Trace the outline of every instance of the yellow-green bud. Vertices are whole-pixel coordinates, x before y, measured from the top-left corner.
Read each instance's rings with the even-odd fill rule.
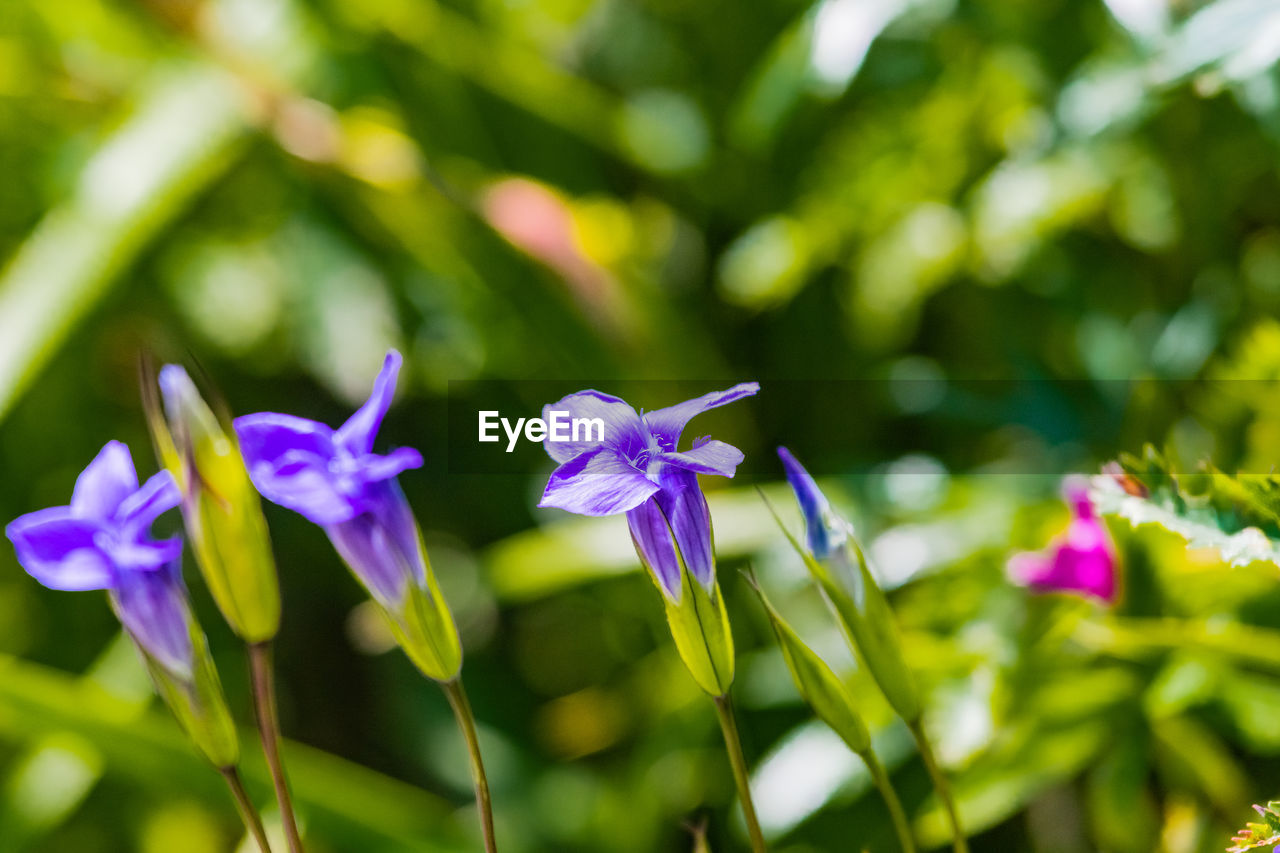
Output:
[[[221,424],[182,367],[167,364],[160,372],[159,385],[163,403],[163,413],[150,385],[144,381],[144,399],[147,403],[149,424],[161,463],[171,471],[183,494],[182,509],[189,539],[202,574],[220,610],[237,635],[250,644],[272,640],[279,628],[281,608],[277,574],[260,498],[247,473],[233,430]]]
[[[766,498],[766,503],[775,520],[823,593],[851,648],[872,675],[894,711],[909,723],[920,719],[922,709],[916,682],[905,661],[894,615],[884,595],[870,571],[861,548],[850,534],[835,546],[826,559],[819,560],[788,530]]]
[[[757,583],[752,579],[752,585],[766,611],[799,694],[815,715],[830,727],[857,754],[866,756],[871,750],[870,734],[848,689],[821,657],[806,644],[773,606]]]
[[[700,687],[713,697],[724,696],[728,692],[734,677],[735,658],[733,640],[729,621],[718,582],[714,580],[709,591],[687,571],[682,571],[682,593],[678,604],[663,596],[669,628],[681,658]]]
[[[239,760],[239,746],[235,725],[227,707],[217,671],[209,653],[205,636],[191,619],[192,669],[188,678],[168,668],[138,643],[138,648],[158,693],[175,716],[180,726],[206,758],[218,769],[236,766]]]
[[[392,632],[401,647],[419,670],[432,679],[443,682],[451,681],[460,674],[463,658],[461,645],[455,622],[447,603],[438,586],[437,581],[419,535],[419,545],[425,567],[425,585],[408,583],[401,603],[394,610],[378,602],[389,621]]]

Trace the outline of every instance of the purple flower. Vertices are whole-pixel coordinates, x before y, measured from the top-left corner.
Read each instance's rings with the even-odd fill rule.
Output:
[[[740,450],[720,441],[705,437],[694,441],[687,451],[677,449],[684,427],[696,414],[758,393],[759,383],[748,382],[672,406],[641,414],[623,400],[594,390],[578,392],[544,408],[543,419],[551,423],[553,412],[566,414],[568,419],[599,419],[604,423],[603,440],[544,441],[544,448],[559,465],[550,478],[539,506],[556,507],[582,515],[601,516],[625,513],[636,550],[670,599],[680,599],[682,563],[704,587],[709,589],[715,581],[709,510],[697,480],[698,473],[732,477],[744,457]]]
[[[417,526],[396,480],[397,474],[424,464],[419,451],[403,447],[383,456],[372,452],[375,436],[393,398],[402,357],[394,350],[388,352],[369,399],[337,430],[314,421],[288,415],[266,412],[236,418],[234,425],[252,481],[264,498],[293,510],[324,528],[346,563],[381,604],[394,609],[401,603],[408,583],[421,587],[426,583],[427,571]]]
[[[180,495],[169,472],[159,472],[140,487],[130,452],[124,444],[112,440],[78,477],[70,504],[25,514],[8,525],[5,533],[14,545],[20,565],[41,584],[56,590],[108,590],[112,606],[129,634],[149,656],[173,673],[190,676],[193,659],[190,616],[180,570],[182,542],[179,537],[162,540],[152,539],[150,529],[157,516],[179,504]]]
[[[787,479],[797,499],[805,522],[807,543],[813,556],[820,561],[829,559],[853,534],[852,526],[833,510],[828,500],[811,476],[786,447],[779,446],[776,451],[783,463]]]
[[[878,685],[893,709],[906,721],[917,721],[921,713],[920,696],[914,677],[905,660],[892,609],[872,572],[851,524],[836,512],[808,472],[784,446],[777,451],[801,510],[806,526],[807,553],[787,534],[804,558],[810,574],[817,583],[834,614],[845,629],[847,639]]]
[[[1084,485],[1070,481],[1063,490],[1073,512],[1073,518],[1064,534],[1054,540],[1045,551],[1015,555],[1009,562],[1008,571],[1014,581],[1039,592],[1069,592],[1093,597],[1107,603],[1114,602],[1117,592],[1117,563],[1114,548],[1104,525],[1095,513]]]

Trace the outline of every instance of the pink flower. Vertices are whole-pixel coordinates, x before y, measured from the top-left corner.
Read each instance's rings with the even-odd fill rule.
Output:
[[[1115,550],[1105,526],[1095,513],[1084,485],[1077,481],[1069,481],[1064,488],[1064,496],[1072,508],[1073,518],[1065,532],[1054,540],[1045,551],[1022,553],[1014,556],[1008,563],[1008,572],[1013,581],[1037,592],[1063,592],[1095,598],[1109,604],[1115,601],[1117,593],[1117,563]]]

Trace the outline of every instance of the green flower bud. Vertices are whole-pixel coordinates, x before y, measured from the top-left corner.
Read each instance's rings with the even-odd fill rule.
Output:
[[[233,767],[239,759],[239,745],[234,724],[204,634],[189,604],[178,561],[154,571],[123,573],[107,598],[142,659],[156,691],[197,748],[218,768]]]
[[[406,584],[404,596],[398,607],[393,609],[379,601],[379,605],[386,616],[395,639],[419,670],[432,679],[443,682],[451,681],[459,675],[463,660],[462,648],[454,619],[446,601],[441,592],[419,535],[419,546],[426,569],[424,586],[414,583]]]
[[[870,734],[848,689],[818,654],[808,647],[770,602],[754,578],[748,578],[766,611],[800,696],[819,718],[841,737],[853,752],[864,757],[871,752]]]
[[[894,615],[883,592],[879,587],[869,569],[863,551],[851,534],[846,535],[830,551],[825,559],[820,560],[800,544],[778,516],[766,498],[765,502],[778,525],[822,591],[850,646],[872,675],[894,711],[907,722],[918,721],[923,710],[915,680],[905,661]]]
[[[271,640],[279,630],[281,608],[277,573],[259,496],[249,477],[233,431],[221,424],[182,367],[167,364],[160,372],[159,385],[163,403],[163,413],[150,383],[144,380],[144,395],[150,428],[160,461],[173,475],[183,494],[182,509],[189,539],[203,577],[228,624],[247,644]]]
[[[922,707],[914,676],[907,667],[894,615],[885,596],[870,571],[861,547],[851,539],[831,556],[830,561],[848,579],[847,583],[839,583],[835,572],[825,571],[818,581],[845,629],[847,637],[870,671],[890,704],[903,719],[910,722],[920,718]]]
[[[674,602],[667,596],[663,596],[669,628],[681,658],[700,687],[714,698],[728,693],[734,677],[735,655],[730,625],[718,582],[714,580],[709,591],[685,569],[681,572],[682,592],[679,602]]]
[[[240,754],[236,729],[226,703],[218,674],[209,652],[205,636],[188,610],[187,615],[192,656],[190,670],[177,669],[167,664],[140,642],[135,642],[157,692],[172,712],[183,730],[206,758],[218,769],[233,767],[238,763]]]

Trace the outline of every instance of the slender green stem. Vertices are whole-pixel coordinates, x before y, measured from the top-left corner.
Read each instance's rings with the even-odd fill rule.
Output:
[[[733,711],[727,694],[719,697],[713,697],[743,811],[751,841],[752,853],[765,853],[767,848],[756,814],[749,786],[749,776]]]
[[[280,753],[281,735],[278,718],[270,641],[249,644],[248,651],[257,724],[264,753],[268,765],[280,811],[286,839],[290,853],[303,853],[303,847],[291,799],[285,770]]]
[[[482,759],[472,710],[460,678],[456,678],[448,682],[441,682],[441,687],[448,699],[467,746],[474,783],[476,801],[481,823],[485,849],[486,853],[496,853],[497,847],[495,837],[490,791]]]
[[[916,848],[910,827],[900,800],[883,765],[873,751],[869,751],[861,756],[867,767],[874,783],[886,804],[903,853],[915,853]]]
[[[260,816],[244,788],[237,769],[233,766],[218,769],[226,781],[236,804],[239,813],[249,834],[253,837],[262,853],[272,853]]]
[[[925,732],[921,721],[918,719],[907,724],[917,743],[920,754],[936,791],[946,810],[953,834],[953,848],[956,853],[968,853],[968,845],[963,831],[950,785],[938,762],[931,743]]]

